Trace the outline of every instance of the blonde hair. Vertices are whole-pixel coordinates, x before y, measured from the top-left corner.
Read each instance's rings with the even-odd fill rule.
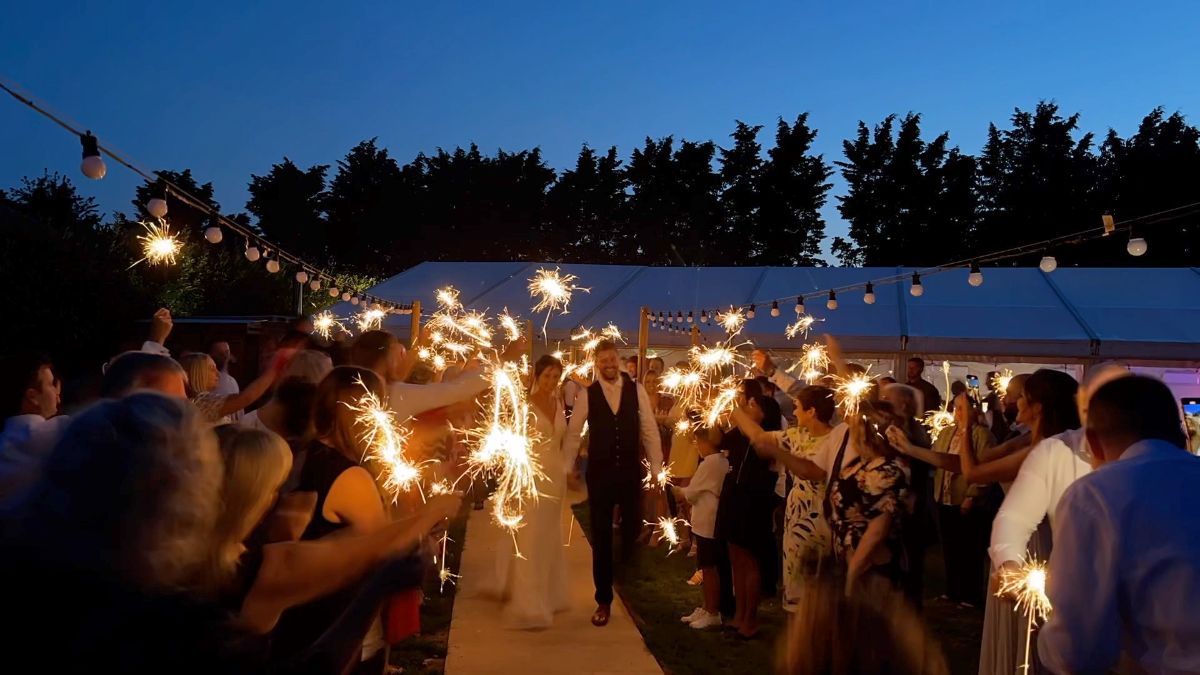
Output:
[[[20,535],[33,546],[38,558],[89,574],[112,575],[137,588],[156,591],[188,588],[206,558],[219,508],[222,463],[211,427],[191,404],[149,391],[95,404],[72,419],[46,465],[41,482],[25,503]]]
[[[181,356],[179,362],[187,376],[186,392],[189,398],[193,398],[212,389],[213,387],[201,388],[201,383],[207,383],[210,375],[208,365],[212,360],[208,354],[200,353],[192,353]]]
[[[224,464],[224,478],[221,490],[221,510],[215,525],[208,564],[200,584],[209,589],[219,588],[235,575],[238,560],[243,550],[242,544],[262,517],[290,472],[292,464],[292,454],[286,442],[274,432],[256,429],[234,427],[232,431],[220,433],[220,451]]]
[[[316,350],[302,350],[293,356],[279,379],[298,378],[315,385],[321,381],[333,368],[332,359],[326,354]]]
[[[846,597],[842,584],[814,579],[802,588],[778,658],[777,673],[792,675],[947,675],[949,671],[943,655],[924,627],[922,620],[906,603],[902,595],[887,587],[888,582],[866,579],[851,597]]]

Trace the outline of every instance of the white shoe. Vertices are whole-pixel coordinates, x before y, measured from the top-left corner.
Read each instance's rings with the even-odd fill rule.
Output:
[[[696,607],[691,614],[681,617],[680,621],[684,623],[690,623],[705,614],[706,614],[702,607]]]
[[[711,613],[701,610],[700,615],[694,620],[689,623],[693,629],[706,629],[712,627],[720,626],[722,621],[719,613]]]

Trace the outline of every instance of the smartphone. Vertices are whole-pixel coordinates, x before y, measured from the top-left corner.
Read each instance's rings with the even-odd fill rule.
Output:
[[[966,381],[969,388],[978,389],[979,385],[979,378],[975,375],[969,373],[966,377]]]

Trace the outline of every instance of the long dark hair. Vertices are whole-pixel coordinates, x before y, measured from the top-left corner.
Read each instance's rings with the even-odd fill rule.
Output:
[[[560,360],[549,354],[545,354],[538,359],[535,363],[533,372],[535,381],[547,368],[555,367],[562,370],[563,366]]]
[[[779,404],[773,397],[761,394],[753,397],[753,398],[758,407],[762,410],[764,417],[760,425],[764,431],[778,431],[782,430],[782,413]],[[748,383],[753,380],[747,380]]]
[[[1026,380],[1023,393],[1028,403],[1039,403],[1042,409],[1037,428],[1038,434],[1043,438],[1048,438],[1068,430],[1080,428],[1080,421],[1076,400],[1078,384],[1072,377],[1062,372],[1048,369],[1039,369]]]

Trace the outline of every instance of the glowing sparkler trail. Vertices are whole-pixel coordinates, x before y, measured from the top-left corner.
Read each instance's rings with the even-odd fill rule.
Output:
[[[129,269],[144,261],[153,266],[163,264],[169,265],[176,263],[176,257],[182,248],[182,244],[175,235],[170,232],[169,224],[161,219],[154,222],[142,222],[145,232],[136,238],[142,243],[143,257],[130,265]]]
[[[342,322],[330,311],[324,311],[313,317],[313,332],[324,340],[330,340],[335,328],[344,332],[348,332]]]
[[[462,308],[459,298],[460,294],[452,285],[436,290],[436,299],[441,309],[448,311],[454,311]]]
[[[414,464],[405,455],[405,446],[410,434],[400,424],[392,410],[382,404],[379,398],[360,381],[356,383],[363,387],[364,393],[354,404],[348,406],[356,415],[356,422],[360,429],[360,439],[367,448],[367,458],[376,460],[383,467],[383,475],[379,476],[385,489],[392,493],[394,498],[402,491],[407,491],[419,485],[422,466],[428,462]]]
[[[718,314],[717,319],[729,335],[736,335],[742,328],[746,320],[745,316],[740,308],[731,307],[729,311]]]
[[[657,488],[662,490],[666,487],[674,476],[671,471],[671,466],[668,464],[662,467],[657,474],[654,473],[648,460],[642,460],[642,464],[646,471],[646,474],[642,482],[643,487],[648,490]]]
[[[660,540],[665,541],[670,545],[668,549],[668,556],[674,552],[680,541],[678,529],[681,526],[688,526],[687,521],[681,518],[659,517],[655,524],[645,520],[645,524],[654,526],[656,534],[659,536]]]
[[[735,350],[723,345],[712,347],[693,347],[690,353],[691,359],[705,372],[716,370],[734,363],[736,358]]]
[[[785,331],[785,338],[792,339],[798,335],[802,335],[804,339],[807,339],[809,331],[816,320],[812,315],[801,315],[796,322],[788,325]]]
[[[1047,573],[1046,565],[1034,559],[1027,559],[1015,570],[1007,569],[1001,572],[998,596],[1012,596],[1015,600],[1015,610],[1027,613],[1027,630],[1023,671],[1029,672],[1030,649],[1033,630],[1035,623],[1047,620],[1052,610],[1051,603],[1045,592]]]
[[[715,389],[716,393],[703,412],[703,417],[707,426],[715,426],[726,415],[731,412],[740,390],[740,381],[736,378],[731,377],[721,382]]]
[[[835,377],[835,392],[843,409],[848,417],[857,414],[862,400],[870,390],[873,382],[866,372],[852,374],[847,377]]]
[[[1005,369],[992,378],[990,384],[992,390],[1003,396],[1007,395],[1008,387],[1014,376],[1013,370]]]
[[[378,309],[367,309],[357,314],[356,324],[360,332],[364,332],[381,329],[383,320],[386,315],[385,311]]]
[[[441,540],[442,545],[441,550],[439,576],[439,592],[444,594],[444,588],[447,583],[455,584],[457,579],[461,578],[462,575],[454,574],[448,569],[446,557],[447,543],[449,540],[448,533],[443,533]]]
[[[507,340],[511,342],[520,339],[521,335],[521,328],[514,318],[510,316],[506,308],[498,317],[499,324],[505,331]]]
[[[954,415],[947,410],[945,402],[940,409],[926,414],[921,423],[930,431],[931,437],[936,440],[937,436],[944,430],[954,425],[955,423]]]
[[[685,433],[690,430],[691,426],[687,419],[681,419],[676,422],[674,428],[677,433]]]
[[[539,269],[529,281],[530,296],[539,300],[531,310],[535,313],[546,311],[546,317],[543,327],[544,334],[551,314],[557,311],[562,315],[567,314],[569,304],[575,291],[590,292],[590,289],[579,287],[573,283],[579,278],[571,274],[561,274],[557,267],[553,270]]]

